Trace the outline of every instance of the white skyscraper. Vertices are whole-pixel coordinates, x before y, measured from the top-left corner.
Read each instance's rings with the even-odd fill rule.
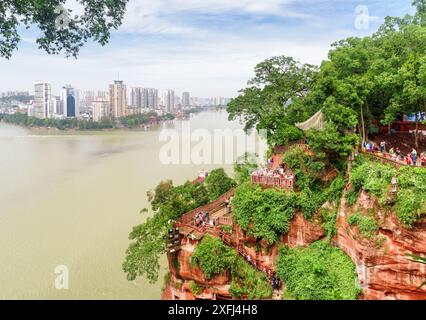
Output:
[[[183,92],[182,97],[182,105],[185,109],[185,107],[189,107],[190,105],[190,93],[188,92]]]
[[[174,91],[169,89],[164,92],[163,99],[164,106],[167,113],[173,113],[175,109],[175,96]]]
[[[49,83],[41,82],[34,82],[34,97],[33,108],[32,112],[35,117],[42,119],[49,117],[51,109],[51,86]]]

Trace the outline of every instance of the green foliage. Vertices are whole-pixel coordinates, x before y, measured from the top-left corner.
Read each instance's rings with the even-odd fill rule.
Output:
[[[352,300],[357,299],[360,291],[356,286],[356,279],[355,266],[349,257],[345,255],[341,249],[333,247],[322,241],[311,244],[308,248],[299,248],[291,249],[287,247],[280,248],[277,264],[277,275],[283,280],[286,285],[287,294],[291,297],[298,300]]]
[[[226,174],[223,168],[219,168],[211,171],[205,181],[208,192],[210,196],[210,200],[214,200],[221,196],[232,188],[236,186],[235,181]]]
[[[292,170],[295,175],[296,179],[296,186],[301,190],[311,187],[319,182],[323,174],[326,172],[327,164],[323,159],[318,159],[317,157],[308,155],[300,148],[291,148],[283,154],[283,162]]]
[[[248,82],[248,87],[240,91],[242,94],[230,102],[228,106],[229,119],[233,120],[237,118],[241,118],[245,125],[245,129],[249,130],[253,128],[266,130],[270,144],[282,144],[294,140],[300,139],[303,135],[303,132],[293,126],[294,123],[303,119],[309,114],[313,114],[307,107],[302,105],[298,100],[303,100],[313,81],[316,73],[316,67],[308,64],[301,64],[290,57],[282,56],[278,56],[266,60],[258,64],[255,68],[255,77]]]
[[[200,267],[204,274],[208,279],[215,275],[219,275],[228,272],[231,276],[231,286],[230,291],[233,296],[239,298],[247,296],[248,299],[265,299],[271,297],[272,291],[266,275],[256,270],[237,254],[235,250],[225,245],[221,239],[207,235],[203,239],[197,246],[191,257],[191,263]]]
[[[318,130],[312,129],[308,131],[306,135],[310,148],[319,155],[321,155],[330,162],[334,164],[339,164],[340,161],[345,161],[353,150],[354,146],[358,143],[358,139],[357,135],[338,131],[333,123],[328,122],[323,130]]]
[[[197,295],[201,294],[203,290],[204,289],[200,286],[194,281],[190,281],[189,286],[191,293],[196,296]]]
[[[351,215],[347,218],[349,225],[355,225],[359,228],[358,229],[363,236],[368,239],[370,239],[377,234],[378,229],[379,231],[379,226],[378,222],[374,219],[374,217],[363,215],[358,212]]]
[[[221,227],[222,231],[228,234],[231,234],[232,232],[232,226],[228,225],[222,225]]]
[[[123,269],[127,274],[128,280],[134,280],[139,276],[146,276],[151,283],[156,282],[158,278],[159,264],[159,258],[165,251],[166,242],[168,229],[171,227],[170,222],[178,218],[184,213],[205,204],[210,200],[206,188],[201,184],[194,184],[187,182],[183,185],[175,187],[171,181],[166,181],[160,183],[153,192],[148,192],[148,197],[154,214],[143,223],[134,227],[128,238],[132,241],[126,252],[126,257],[123,265]],[[141,210],[142,213],[147,210]]]
[[[232,278],[230,290],[231,295],[235,298],[241,298],[246,297],[249,299],[266,299],[271,297],[272,293],[272,289],[266,274],[258,271],[245,261],[242,257],[238,256],[232,269]]]
[[[154,112],[148,112],[150,113],[143,114],[139,114],[126,116],[119,118],[119,122],[124,126],[130,128],[132,128],[149,123],[151,116],[156,116],[158,115]]]
[[[120,26],[125,13],[127,0],[117,0],[113,1],[107,0],[88,1],[82,0],[77,1],[83,6],[81,15],[66,9],[68,5],[65,0],[40,1],[22,0],[2,2],[0,6],[0,51],[0,57],[10,58],[13,51],[17,49],[21,39],[20,34],[25,28],[36,27],[39,31],[39,35],[36,41],[40,49],[44,50],[49,54],[58,54],[64,52],[67,57],[72,56],[77,57],[80,49],[87,41],[92,40],[102,45],[107,44],[110,36],[110,31]],[[63,5],[62,9],[58,10],[59,4]],[[68,19],[62,17],[68,13]]]
[[[348,205],[350,206],[354,205],[358,197],[358,192],[353,188],[352,188],[345,194],[345,198]]]
[[[15,113],[16,114],[6,115],[3,117],[3,121],[9,123],[15,124],[27,127],[47,127],[56,128],[60,130],[70,129],[85,130],[94,130],[109,129],[114,127],[114,122],[110,119],[103,119],[99,122],[95,122],[90,120],[64,119],[56,119],[52,118],[46,119],[39,119],[34,117],[30,117],[25,114]]]
[[[360,164],[354,166],[351,176],[352,188],[351,192],[357,193],[361,189],[377,197],[381,205],[386,205],[386,201],[388,193],[391,187],[390,185],[392,177],[397,177],[398,189],[395,203],[390,207],[396,212],[397,216],[402,223],[408,227],[412,227],[414,223],[423,217],[426,213],[426,199],[424,195],[426,194],[426,169],[421,167],[410,167],[406,166],[396,169],[390,165],[385,165],[371,161],[364,161]]]
[[[336,222],[338,211],[337,209],[332,210],[324,209],[322,210],[323,228],[325,233],[327,237],[327,240],[330,241],[334,238],[333,237],[337,235],[337,229]]]
[[[234,250],[228,247],[223,243],[221,239],[216,237],[206,236],[196,248],[194,252],[191,257],[191,264],[198,265],[203,272],[207,279],[211,279],[213,276],[218,275],[226,271],[231,269],[235,262],[236,256]]]
[[[288,232],[289,225],[295,213],[295,209],[297,204],[295,194],[289,194],[282,190],[268,189],[262,191],[262,187],[245,184],[238,187],[235,193],[234,198],[232,203],[234,212],[234,218],[240,227],[254,237],[266,239],[271,244],[278,240],[281,235]]]
[[[234,165],[234,174],[235,180],[238,185],[240,185],[246,182],[250,181],[250,173],[258,167],[257,163],[254,161],[256,160],[255,155],[248,154],[246,153],[239,159],[237,161]]]
[[[301,148],[293,148],[284,153],[283,158],[284,163],[292,170],[296,177],[296,186],[299,190],[298,199],[298,204],[306,219],[311,218],[326,201],[330,201],[339,202],[343,190],[345,185],[345,180],[340,174],[330,182],[325,182],[320,179],[331,169],[330,165],[327,161],[317,157],[306,154]]]
[[[104,118],[99,121],[72,118],[68,119],[58,119],[52,118],[40,119],[35,117],[31,117],[25,114],[17,113],[9,115],[2,115],[0,119],[5,122],[19,125],[27,127],[47,127],[56,128],[60,130],[72,129],[81,130],[97,130],[110,129],[118,127],[115,121],[109,118]],[[133,128],[150,122],[150,117],[158,115],[154,112],[149,112],[151,113],[134,115],[118,118],[118,122],[123,126],[129,128]],[[158,121],[173,119],[173,115],[165,114],[167,115],[157,117]]]

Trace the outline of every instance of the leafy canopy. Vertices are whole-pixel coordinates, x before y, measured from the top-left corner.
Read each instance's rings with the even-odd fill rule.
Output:
[[[236,185],[235,181],[227,175],[223,168],[219,168],[211,171],[205,181],[207,190],[209,191],[210,200],[216,199],[228,191]]]
[[[36,40],[39,48],[50,54],[64,53],[67,57],[72,56],[77,57],[81,47],[90,39],[102,45],[107,44],[112,29],[116,29],[121,25],[128,0],[76,0],[82,9],[82,14],[76,14],[67,8],[66,0],[14,0],[0,2],[0,57],[10,58],[13,51],[17,49],[21,38],[20,33],[21,27],[28,28],[35,26],[41,34]]]

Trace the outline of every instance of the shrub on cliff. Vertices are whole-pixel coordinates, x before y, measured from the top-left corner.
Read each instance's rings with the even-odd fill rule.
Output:
[[[298,196],[298,207],[302,212],[306,219],[311,218],[326,201],[334,201],[338,203],[345,185],[345,181],[342,175],[338,174],[332,181],[322,181],[323,177],[328,173],[334,170],[328,163],[311,155],[306,154],[301,148],[293,148],[284,153],[283,158],[283,162],[294,172],[296,179],[296,189],[299,191]]]
[[[239,226],[250,235],[258,238],[265,239],[271,244],[278,240],[281,235],[287,233],[289,228],[290,223],[295,213],[295,209],[297,205],[297,200],[295,194],[286,192],[282,190],[269,189],[263,190],[261,187],[248,184],[244,184],[237,188],[234,198],[232,202],[234,213],[234,217]]]
[[[362,235],[368,239],[370,239],[376,234],[380,227],[378,223],[374,218],[375,217],[363,215],[358,212],[356,212],[348,217],[348,221],[349,225],[356,225],[358,228],[361,234]]]
[[[386,165],[370,161],[361,158],[360,164],[355,166],[351,174],[352,189],[350,190],[350,194],[357,193],[361,190],[365,191],[379,199],[379,203],[383,206],[387,206],[387,199],[391,186],[391,181],[392,177],[396,177],[398,187],[395,202],[390,205],[395,212],[400,221],[407,227],[412,227],[416,221],[426,215],[426,169],[419,167],[409,167],[407,166],[396,169],[390,165]]]
[[[304,300],[356,300],[360,292],[356,285],[356,281],[355,266],[348,256],[345,255],[341,249],[333,247],[322,240],[312,244],[307,248],[299,248],[291,249],[287,247],[280,248],[277,264],[277,275],[284,281],[286,289],[285,296],[289,298]]]
[[[207,279],[211,279],[214,275],[218,275],[226,271],[231,269],[235,262],[236,256],[235,252],[224,244],[221,239],[209,236],[205,236],[194,252],[191,257],[191,265],[198,265],[204,274]]]
[[[231,282],[230,293],[237,298],[246,297],[249,299],[263,299],[270,298],[272,294],[272,289],[265,274],[256,270],[241,257],[237,253],[235,250],[225,245],[221,239],[207,235],[203,239],[197,246],[191,257],[191,264],[199,266],[208,280],[215,275],[221,274],[225,272],[229,273],[231,277]]]

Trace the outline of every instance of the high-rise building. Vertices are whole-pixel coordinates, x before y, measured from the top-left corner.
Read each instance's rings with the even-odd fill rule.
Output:
[[[110,112],[111,116],[115,118],[122,117],[126,115],[126,87],[123,82],[123,81],[116,80],[113,85],[112,83],[109,88],[110,94],[109,93],[110,103]]]
[[[95,91],[89,90],[91,91],[86,91],[82,92],[82,96],[81,98],[84,107],[91,107],[93,102],[94,101],[95,101],[96,96]]]
[[[52,114],[57,115],[61,115],[63,114],[63,110],[61,101],[60,96],[52,96],[51,101],[51,110]]]
[[[63,114],[66,118],[78,117],[78,116],[80,112],[80,103],[79,92],[72,87],[71,85],[67,85],[62,88],[61,93],[61,102]]]
[[[140,108],[142,107],[142,98],[143,88],[137,87],[132,87],[130,90],[130,106]]]
[[[41,82],[34,82],[34,97],[32,114],[36,117],[42,119],[49,117],[49,113],[51,108],[51,86],[49,83]]]
[[[185,109],[185,107],[189,107],[190,105],[190,93],[188,92],[183,92],[182,97],[182,105]]]
[[[215,105],[217,106],[221,106],[222,104],[222,97],[218,96],[217,96],[215,100]]]
[[[147,106],[148,108],[153,110],[158,108],[159,105],[158,100],[158,90],[153,88],[148,88],[147,91]]]
[[[109,116],[109,107],[110,103],[109,100],[105,100],[102,98],[97,98],[96,100],[92,102],[92,116],[94,121],[99,121]]]
[[[164,106],[167,113],[173,113],[175,109],[175,98],[174,91],[169,89],[164,92],[163,99]]]

